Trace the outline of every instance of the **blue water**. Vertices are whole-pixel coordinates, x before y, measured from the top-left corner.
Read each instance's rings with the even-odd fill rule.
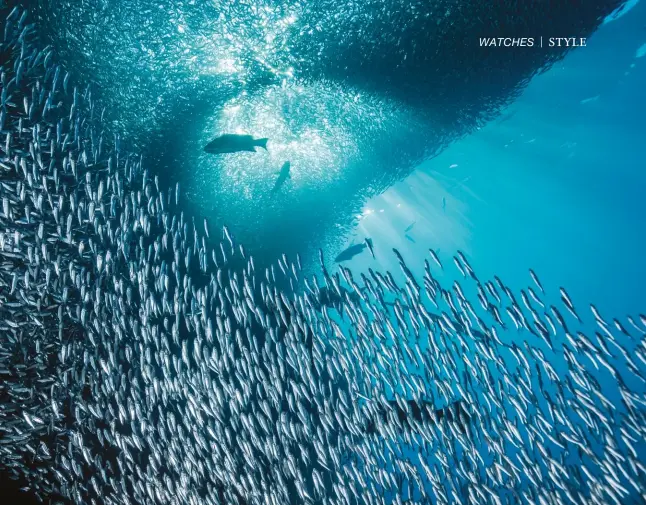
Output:
[[[374,238],[380,266],[395,272],[397,263],[389,248],[396,247],[415,265],[428,256],[427,247],[439,248],[447,262],[458,248],[468,256],[475,270],[488,278],[497,274],[516,289],[530,283],[528,268],[533,268],[552,292],[565,285],[574,299],[583,303],[594,302],[604,312],[618,316],[639,313],[646,305],[646,226],[646,174],[644,170],[646,127],[646,57],[637,57],[639,48],[646,42],[646,6],[642,3],[615,21],[605,23],[588,41],[588,45],[569,54],[564,60],[545,73],[534,78],[522,95],[500,117],[420,166],[411,176],[367,203],[356,236]],[[366,254],[351,266],[359,268],[372,262]],[[404,228],[417,221],[409,233],[415,244],[405,237]]]
[[[236,71],[236,62],[213,57],[217,68],[200,67],[192,57],[211,53],[185,35],[201,22],[183,18],[183,11],[157,14],[170,23],[158,30],[172,40],[172,59],[158,50],[154,23],[145,25],[153,36],[142,41],[127,9],[112,14],[127,34],[115,43],[126,48],[134,40],[142,43],[136,50],[149,57],[136,69],[143,77],[121,87],[120,79],[127,81],[127,67],[96,64],[100,92],[109,103],[119,105],[112,118],[129,111],[116,126],[164,139],[146,152],[153,172],[182,183],[185,209],[200,218],[231,226],[238,240],[270,258],[283,248],[301,252],[310,270],[317,261],[320,246],[331,271],[331,260],[346,246],[372,238],[376,259],[366,251],[345,264],[357,278],[369,269],[391,272],[401,287],[406,282],[392,249],[399,249],[414,275],[421,278],[429,247],[436,250],[446,269],[432,271],[446,290],[457,280],[475,305],[475,285],[461,276],[451,261],[458,250],[464,253],[481,280],[500,276],[515,292],[532,284],[530,267],[540,276],[548,304],[559,304],[559,287],[566,287],[583,319],[583,331],[595,333],[588,303],[593,302],[608,319],[646,312],[646,255],[644,150],[646,107],[646,2],[633,2],[618,16],[613,16],[589,39],[586,47],[575,50],[549,70],[533,78],[525,91],[495,118],[464,137],[467,127],[448,135],[444,129],[388,95],[365,93],[325,80],[304,81],[282,79],[254,90],[244,90],[245,71]],[[251,130],[258,136],[273,135],[270,151],[257,156],[237,155],[217,161],[201,152],[200,147],[220,131]],[[382,192],[386,180],[370,180],[370,167],[381,172],[396,165],[408,146],[426,141],[441,152],[420,164],[408,177]],[[283,63],[282,45],[269,43],[280,37],[281,30],[262,31],[286,18],[283,12],[267,10],[270,21],[248,29],[269,39],[265,65]],[[526,333],[510,330],[499,334],[503,343],[541,347],[558,373],[567,376],[563,357]],[[277,170],[286,158],[291,160],[295,181],[273,200],[266,199]],[[612,401],[618,401],[615,380],[603,370],[596,372],[586,363]],[[244,19],[232,18],[236,42],[248,35]],[[471,407],[480,409],[484,404],[484,390],[469,390]],[[110,62],[111,52],[94,47],[90,62]],[[498,349],[511,372],[517,367],[514,357],[505,349]],[[415,443],[405,446],[406,457],[415,462],[420,448]],[[348,319],[332,314],[350,338],[353,327]],[[227,32],[209,13],[207,27]],[[161,144],[167,149],[157,166],[154,152]],[[629,386],[644,395],[644,382],[632,381]],[[473,342],[460,357],[474,359]],[[489,448],[483,443],[481,456],[489,462]],[[114,34],[116,21],[110,21],[107,32]],[[229,39],[213,37],[213,47]],[[517,416],[509,403],[508,416]],[[437,397],[437,387],[427,384]],[[553,395],[557,385],[546,388]],[[352,210],[355,220],[345,219]]]
[[[256,256],[272,262],[285,251],[292,257],[299,251],[306,263],[322,247],[327,258],[332,260],[365,200],[377,195],[408,174],[415,165],[496,116],[541,66],[550,64],[562,53],[554,48],[480,48],[477,41],[481,35],[549,35],[568,30],[586,33],[621,0],[591,0],[580,6],[568,2],[552,5],[549,12],[530,2],[512,9],[504,3],[494,10],[477,1],[429,3],[397,0],[356,2],[263,0],[251,7],[245,2],[175,0],[164,6],[153,0],[141,0],[136,6],[120,1],[70,0],[63,2],[38,2],[43,29],[61,61],[79,83],[93,82],[95,97],[106,107],[105,122],[146,159],[167,186],[180,181],[187,210],[194,215],[208,217],[215,228],[225,224]],[[270,138],[268,152],[217,157],[203,155],[200,148],[221,131],[241,131]],[[276,197],[269,197],[276,169],[290,159],[293,178]],[[628,14],[612,23],[624,22]]]
[[[357,229],[347,237],[346,246],[371,236],[378,256],[374,261],[367,253],[346,264],[356,277],[369,268],[392,271],[401,286],[405,281],[391,248],[397,248],[420,279],[423,274],[422,261],[430,258],[428,247],[435,248],[446,267],[444,272],[433,271],[446,287],[457,281],[467,285],[451,261],[457,249],[463,251],[482,280],[498,275],[515,291],[532,285],[529,268],[537,272],[546,290],[545,300],[558,305],[559,287],[565,286],[583,318],[582,330],[592,335],[596,329],[588,304],[592,301],[601,312],[616,317],[643,312],[646,305],[646,230],[643,219],[646,214],[644,158],[646,131],[646,59],[641,48],[646,40],[646,5],[641,3],[619,18],[608,20],[588,42],[588,46],[575,51],[549,71],[534,78],[522,95],[497,119],[466,138],[456,142],[438,156],[421,164],[409,177],[365,204]],[[620,405],[615,380],[603,370],[596,372],[588,363],[610,400]],[[565,378],[568,372],[562,357],[542,347],[555,369]],[[509,330],[502,337],[504,342],[521,345],[528,335]],[[416,465],[419,447],[410,446],[405,456]],[[517,362],[509,353],[502,354],[509,371],[515,370]],[[589,464],[590,460],[567,457],[567,465]],[[486,444],[480,448],[484,460],[491,464]],[[632,380],[630,385],[645,394],[643,384]],[[510,404],[506,415],[516,416]],[[640,502],[633,494],[627,503]],[[554,395],[555,383],[546,389]],[[546,407],[539,395],[542,410]],[[481,396],[479,406],[486,405]]]

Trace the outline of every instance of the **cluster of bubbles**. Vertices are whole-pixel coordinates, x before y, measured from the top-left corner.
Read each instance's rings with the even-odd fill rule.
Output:
[[[534,73],[562,57],[566,49],[518,51],[486,51],[478,48],[478,37],[567,31],[571,35],[588,35],[621,0],[591,0],[582,5],[567,3],[552,6],[550,13],[530,3],[506,2],[494,9],[479,1],[369,1],[289,0],[256,2],[217,0],[140,1],[134,4],[117,0],[40,0],[33,5],[40,32],[78,82],[96,82],[95,94],[106,107],[103,123],[112,125],[145,157],[165,185],[181,182],[193,212],[208,216],[217,226],[228,224],[256,255],[274,260],[282,253],[310,252],[316,244],[338,245],[364,201],[410,173],[415,165],[498,114]],[[223,159],[200,156],[201,148],[213,135],[237,131],[270,138],[268,156],[236,156]],[[269,198],[273,175],[285,161],[291,161],[294,177],[277,198]],[[294,217],[289,233],[285,233],[285,216]]]
[[[286,256],[265,269],[259,266],[225,227],[221,240],[181,212],[179,187],[166,191],[137,155],[121,148],[119,139],[106,129],[90,89],[78,90],[64,69],[54,63],[51,49],[39,47],[25,12],[15,8],[6,14],[1,51],[6,57],[0,80],[0,279],[0,468],[26,481],[37,496],[81,504],[316,503],[456,503],[625,504],[645,499],[646,471],[644,464],[646,317],[606,318],[593,306],[583,314],[562,287],[559,301],[552,301],[533,271],[530,285],[516,294],[499,279],[480,279],[461,252],[451,259],[463,279],[443,286],[433,273],[448,267],[432,249],[419,278],[395,249],[400,273],[370,271],[356,280],[348,269],[330,272],[322,255],[318,278],[305,276],[299,256],[290,262]]]

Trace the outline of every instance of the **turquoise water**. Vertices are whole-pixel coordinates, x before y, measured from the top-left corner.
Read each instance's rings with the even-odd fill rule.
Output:
[[[595,29],[599,17],[611,12],[620,0],[591,0],[582,5],[565,1],[542,10],[531,2],[492,9],[478,1],[429,3],[399,1],[342,2],[314,1],[210,2],[176,0],[164,6],[152,0],[143,0],[135,5],[118,1],[76,0],[59,2],[37,1],[42,32],[77,82],[94,83],[93,94],[105,107],[105,123],[121,134],[125,145],[141,152],[166,186],[180,182],[189,213],[208,218],[214,227],[226,224],[260,261],[272,262],[282,254],[301,254],[306,263],[321,247],[329,260],[335,257],[363,204],[409,174],[415,166],[499,116],[500,110],[514,100],[534,73],[564,55],[558,48],[482,48],[477,45],[480,36],[552,36],[570,31],[583,35]],[[268,152],[232,155],[224,159],[205,155],[200,149],[220,131],[241,131],[270,138]],[[292,180],[275,198],[268,198],[276,172],[287,159],[292,163]],[[570,84],[581,87],[589,76],[577,76]],[[625,22],[632,13],[606,26]]]
[[[329,271],[339,271],[332,260],[348,246],[372,239],[376,258],[366,251],[344,264],[357,279],[371,269],[391,273],[401,288],[407,280],[392,249],[397,248],[419,282],[431,247],[446,266],[432,271],[447,291],[457,282],[490,328],[494,319],[477,307],[475,283],[462,277],[452,261],[458,250],[464,253],[481,281],[498,276],[517,293],[533,283],[528,269],[536,271],[546,291],[545,302],[559,306],[569,325],[592,336],[597,329],[588,305],[592,301],[609,320],[645,312],[646,255],[644,150],[646,106],[646,4],[632,1],[622,15],[609,18],[588,40],[587,46],[569,53],[564,59],[536,56],[527,64],[518,48],[457,48],[469,38],[438,41],[451,57],[438,57],[444,68],[427,68],[440,82],[424,94],[433,77],[420,78],[423,65],[408,67],[400,61],[400,73],[383,65],[400,59],[399,47],[386,56],[368,46],[385,47],[407,27],[397,25],[378,39],[385,17],[347,1],[336,25],[309,22],[330,9],[330,3],[217,3],[195,7],[195,2],[175,2],[167,8],[146,0],[137,8],[123,2],[75,2],[58,3],[38,2],[42,20],[50,20],[51,37],[61,59],[79,82],[91,82],[105,110],[105,127],[121,133],[125,148],[144,153],[144,166],[160,177],[163,188],[180,183],[182,209],[199,223],[206,217],[215,242],[224,223],[258,261],[258,271],[284,253],[301,255],[306,272],[319,274],[318,249]],[[562,345],[567,338],[559,328],[553,349],[527,331],[515,331],[507,319],[507,330],[498,332],[506,346],[540,348],[559,375],[543,391],[534,375],[529,381],[543,410],[569,377]],[[217,158],[202,152],[202,146],[222,131],[248,132],[270,138],[268,151]],[[605,395],[618,407],[607,416],[624,416],[615,379],[582,356],[578,366],[597,377]],[[442,380],[453,380],[449,373],[468,375],[464,361],[476,358],[476,337],[459,347],[441,350],[458,362],[454,370],[441,360]],[[472,21],[455,6],[436,9],[438,32],[462,21],[460,36],[471,37]],[[484,413],[487,392],[482,384],[456,384],[471,408]],[[329,310],[350,344],[377,341],[376,331],[361,341],[355,321]],[[422,444],[418,437],[406,442],[395,436],[396,449],[417,465]],[[269,194],[279,168],[286,159],[292,163],[292,178],[275,197]],[[598,463],[550,446],[556,459],[566,455],[569,470],[585,464],[598,474]],[[580,328],[562,306],[559,287],[566,287],[583,321]],[[644,384],[617,355],[620,372],[630,377],[628,388],[643,398]],[[510,350],[493,346],[513,379],[522,374]],[[496,392],[510,397],[502,404],[508,417],[522,423],[509,386]],[[334,51],[357,61],[365,56],[372,65],[342,70]],[[391,311],[389,322],[416,344],[412,322],[402,325]],[[563,6],[564,18],[553,21],[565,25],[580,18],[576,8]],[[485,468],[496,455],[478,438]],[[541,27],[547,21],[531,11],[526,22]],[[402,45],[416,55],[415,38],[410,33]],[[562,415],[589,434],[566,406]],[[404,392],[401,386],[384,388],[387,398]],[[426,460],[440,469],[441,449]],[[438,385],[427,383],[429,395],[438,400]],[[540,64],[555,62],[546,72],[533,76]],[[629,354],[635,342],[617,335]],[[526,424],[520,424],[524,444],[530,444]],[[356,27],[371,21],[367,36]],[[598,11],[614,2],[593,2]],[[432,345],[420,338],[420,347],[427,352]],[[402,491],[397,499],[420,498]],[[504,58],[484,51],[509,51]],[[593,13],[581,10],[581,18],[594,18]],[[334,43],[319,45],[326,34]],[[505,489],[498,489],[500,497],[511,498]],[[353,52],[352,35],[361,49]],[[312,54],[326,54],[319,63]],[[474,13],[484,6],[474,1]],[[637,444],[643,461],[642,439]],[[510,378],[493,372],[494,379]],[[450,311],[442,301],[438,310]]]
[[[641,4],[617,19],[608,20],[588,42],[588,46],[572,53],[547,72],[534,78],[521,96],[496,119],[464,139],[458,140],[436,157],[421,164],[410,176],[365,204],[357,228],[347,236],[346,246],[370,237],[375,241],[376,261],[367,252],[346,264],[356,277],[370,268],[391,271],[400,286],[406,281],[390,248],[397,248],[419,279],[423,275],[422,260],[431,260],[427,247],[434,247],[446,267],[444,272],[432,270],[446,287],[456,281],[466,285],[451,260],[457,249],[463,251],[481,280],[498,275],[515,291],[534,285],[527,269],[537,272],[546,291],[545,301],[558,305],[560,286],[565,286],[583,318],[582,331],[594,333],[596,325],[587,305],[592,301],[601,312],[619,317],[643,312],[646,302],[646,264],[645,201],[644,144],[646,137],[646,61],[642,50],[646,37],[646,5]],[[613,378],[602,371],[597,376],[612,402],[620,401]],[[502,337],[521,346],[527,336],[509,330]],[[553,355],[550,362],[565,377],[567,368],[560,356]],[[410,461],[417,461],[418,447],[410,447],[406,454]],[[510,371],[516,368],[515,359],[505,353],[504,359]],[[630,383],[644,394],[643,384]],[[641,503],[635,495],[626,503]],[[569,464],[582,464],[575,459],[569,459]],[[553,395],[555,385],[547,388]]]
[[[389,249],[396,246],[413,264],[428,256],[427,247],[439,248],[448,262],[458,248],[468,256],[475,270],[487,277],[497,274],[517,289],[530,283],[528,268],[533,268],[553,293],[565,285],[573,298],[583,303],[593,302],[605,312],[619,315],[641,312],[646,304],[646,256],[644,142],[646,135],[646,58],[637,56],[646,39],[646,5],[640,4],[621,18],[603,25],[588,41],[588,46],[575,51],[544,74],[535,77],[520,97],[497,119],[423,164],[409,177],[366,204],[356,237],[372,236],[377,250],[385,251],[378,260],[380,267],[396,270],[397,261]],[[351,265],[359,268],[372,262],[366,255]],[[406,239],[404,229],[416,221],[409,235],[415,242]]]

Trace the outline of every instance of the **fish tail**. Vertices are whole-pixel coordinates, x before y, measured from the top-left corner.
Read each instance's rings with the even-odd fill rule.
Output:
[[[266,150],[267,150],[267,144],[268,138],[260,138],[262,139],[257,139],[254,144],[259,147],[261,147]]]

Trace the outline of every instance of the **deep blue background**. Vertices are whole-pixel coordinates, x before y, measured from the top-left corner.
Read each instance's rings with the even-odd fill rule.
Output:
[[[587,42],[587,46],[574,51],[547,72],[534,78],[521,97],[505,111],[501,117],[419,167],[410,177],[368,203],[355,237],[348,238],[348,243],[369,236],[374,238],[381,267],[398,270],[390,248],[397,247],[421,275],[422,258],[428,258],[427,247],[439,248],[446,262],[459,248],[468,256],[475,270],[486,279],[496,274],[516,289],[531,283],[527,268],[535,269],[549,293],[557,295],[559,286],[567,287],[572,297],[580,303],[594,302],[608,316],[620,317],[646,310],[646,162],[646,56],[636,57],[641,46],[646,43],[646,4],[641,3],[619,18],[602,26]],[[367,254],[354,260],[357,269],[375,265]],[[415,221],[414,226],[405,238],[404,229]]]

